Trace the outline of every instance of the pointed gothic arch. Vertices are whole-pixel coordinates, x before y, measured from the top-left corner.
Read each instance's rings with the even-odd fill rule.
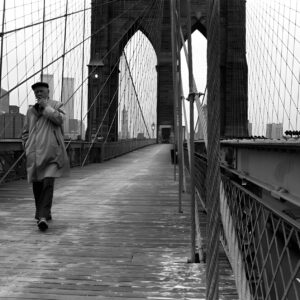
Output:
[[[153,45],[146,35],[141,30],[137,30],[130,38],[122,50],[119,62],[119,75],[118,98],[118,139],[136,138],[141,136],[152,138],[156,135],[151,130],[152,124],[156,124],[157,120],[157,74],[156,70],[157,60],[157,56]]]

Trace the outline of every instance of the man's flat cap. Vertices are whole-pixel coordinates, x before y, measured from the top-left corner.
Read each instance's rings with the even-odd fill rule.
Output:
[[[49,88],[49,87],[48,83],[44,82],[38,82],[36,83],[31,86],[33,90],[38,87],[44,87]]]

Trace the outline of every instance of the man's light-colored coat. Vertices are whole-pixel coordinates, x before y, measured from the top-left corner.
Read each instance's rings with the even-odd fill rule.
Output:
[[[22,136],[24,148],[25,148],[27,163],[27,174],[28,182],[40,181],[47,177],[60,177],[67,174],[69,170],[69,162],[64,143],[62,124],[63,124],[63,116],[62,103],[52,100],[48,100],[45,108],[43,109],[42,114],[39,114],[34,107],[29,107],[27,113]]]

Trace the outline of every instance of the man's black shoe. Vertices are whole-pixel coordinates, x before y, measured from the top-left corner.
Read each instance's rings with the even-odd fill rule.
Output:
[[[38,222],[37,224],[39,229],[42,231],[44,231],[48,229],[48,225],[46,219],[47,218],[41,218]]]
[[[46,218],[47,221],[51,221],[52,220],[52,216],[50,213]],[[40,219],[36,213],[35,218],[38,222]]]

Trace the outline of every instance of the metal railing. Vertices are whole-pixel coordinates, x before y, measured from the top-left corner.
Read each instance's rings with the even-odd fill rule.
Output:
[[[157,143],[155,139],[133,139],[131,140],[124,140],[116,142],[102,143],[94,143],[93,147],[90,149],[90,143],[82,141],[65,141],[66,145],[71,167],[81,166],[87,154],[88,154],[88,158],[85,162],[85,164],[96,163],[101,163],[101,162],[130,152],[149,145]],[[21,140],[14,140],[0,141],[0,183],[26,178],[26,159],[23,150]]]
[[[284,300],[285,299],[300,299],[300,224],[285,214],[279,212],[269,205],[263,202],[262,199],[228,178],[227,176],[223,176],[222,178],[232,217],[234,221],[234,226],[237,233],[239,247],[242,253],[247,278],[250,284],[251,293],[254,299]]]
[[[249,285],[252,299],[267,300],[289,300],[300,299],[300,208],[295,207],[294,211],[289,211],[285,213],[276,208],[268,202],[264,201],[263,197],[264,193],[261,188],[249,183],[247,188],[243,187],[238,177],[227,168],[222,168],[222,182],[229,207],[230,214],[233,221],[233,227],[236,233],[238,247],[242,256],[242,260]],[[207,211],[206,202],[206,188],[207,180],[206,175],[207,165],[206,154],[201,150],[195,153],[195,185],[202,201],[203,208]],[[221,234],[221,239],[227,253],[228,249],[225,235]],[[187,149],[185,149],[185,160],[186,166],[188,169]],[[274,204],[279,200],[274,199]],[[220,233],[224,232],[222,227]],[[203,245],[204,250],[207,245]],[[294,214],[294,218],[290,216]]]

